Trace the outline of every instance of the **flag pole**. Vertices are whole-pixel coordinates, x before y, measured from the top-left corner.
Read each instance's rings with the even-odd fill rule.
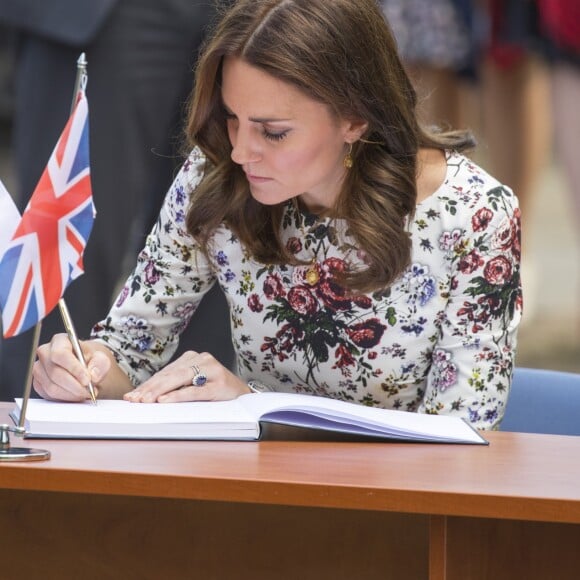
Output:
[[[84,51],[79,57],[77,61],[77,73],[74,87],[70,113],[73,113],[77,102],[79,90],[86,90],[87,76],[87,62],[86,57]]]
[[[67,306],[63,296],[58,302],[62,320],[74,350],[76,356],[88,371],[88,369],[80,344],[74,325]],[[77,61],[77,72],[71,106],[71,116],[77,104],[79,91],[85,91],[87,80],[87,61],[84,51]],[[92,402],[96,405],[96,393],[93,385],[89,378],[88,387]]]
[[[25,431],[25,420],[27,407],[31,392],[32,382],[32,373],[33,367],[36,357],[36,353],[39,343],[41,327],[42,324],[40,320],[34,327],[34,331],[30,355],[28,368],[20,413],[18,428],[24,435]]]

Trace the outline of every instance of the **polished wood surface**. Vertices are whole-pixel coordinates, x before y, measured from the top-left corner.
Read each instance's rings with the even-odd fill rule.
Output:
[[[63,440],[23,440],[12,435],[12,445],[49,449],[51,460],[37,463],[5,463],[0,465],[0,527],[15,531],[2,540],[6,553],[12,554],[6,578],[75,577],[85,568],[84,579],[97,578],[289,578],[361,578],[455,580],[509,580],[513,578],[575,580],[580,566],[580,437],[486,433],[490,446],[279,440],[252,442],[190,442]],[[5,420],[11,404],[0,404],[0,421]],[[26,558],[32,544],[39,558]]]
[[[3,532],[2,553],[10,555],[0,565],[0,579],[5,580],[94,580],[186,580],[190,579],[217,580],[330,580],[419,579],[428,577],[428,549],[427,516],[367,511],[329,509],[115,496],[5,490],[0,495],[0,521]]]
[[[48,462],[3,464],[0,487],[36,490],[225,501],[379,510],[494,518],[580,523],[580,437],[551,436],[496,432],[485,434],[490,446],[389,443],[351,443],[284,441],[238,442],[189,442],[69,440],[22,440],[12,435],[12,445],[48,449],[53,455]],[[0,421],[6,420],[11,404],[3,403],[0,407]]]
[[[440,578],[459,580],[474,579],[499,580],[573,580],[579,578],[580,556],[578,549],[580,542],[580,525],[511,520],[484,519],[445,517],[446,529],[445,543],[446,575]]]

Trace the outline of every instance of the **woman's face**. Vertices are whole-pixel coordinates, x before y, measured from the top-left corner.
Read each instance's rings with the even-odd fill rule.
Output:
[[[271,206],[299,196],[310,210],[319,211],[332,207],[338,195],[346,170],[342,162],[348,150],[348,143],[353,142],[361,136],[365,128],[363,124],[337,119],[331,113],[328,107],[310,98],[294,87],[250,65],[240,58],[227,57],[224,61],[222,84],[222,99],[228,117],[227,128],[232,147],[231,159],[241,166],[247,176],[252,196],[261,203]]]

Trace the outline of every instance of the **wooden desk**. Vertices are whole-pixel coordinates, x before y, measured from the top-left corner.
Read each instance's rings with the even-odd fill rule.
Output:
[[[3,579],[133,578],[276,579],[368,579],[372,578],[421,579],[577,579],[580,565],[580,438],[488,432],[488,447],[420,444],[276,441],[246,442],[30,441],[30,445],[51,450],[49,462],[0,464],[0,524],[3,559],[0,575]],[[0,404],[0,421],[5,421],[10,404]],[[29,444],[12,436],[14,447]]]

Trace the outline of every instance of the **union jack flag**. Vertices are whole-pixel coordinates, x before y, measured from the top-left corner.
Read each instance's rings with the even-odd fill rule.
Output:
[[[95,216],[90,179],[88,106],[84,91],[80,91],[75,107],[26,208],[10,239],[3,249],[0,245],[0,307],[2,311],[3,333],[6,338],[14,336],[32,327],[45,317],[58,303],[69,283],[83,273],[82,255],[90,234]]]

